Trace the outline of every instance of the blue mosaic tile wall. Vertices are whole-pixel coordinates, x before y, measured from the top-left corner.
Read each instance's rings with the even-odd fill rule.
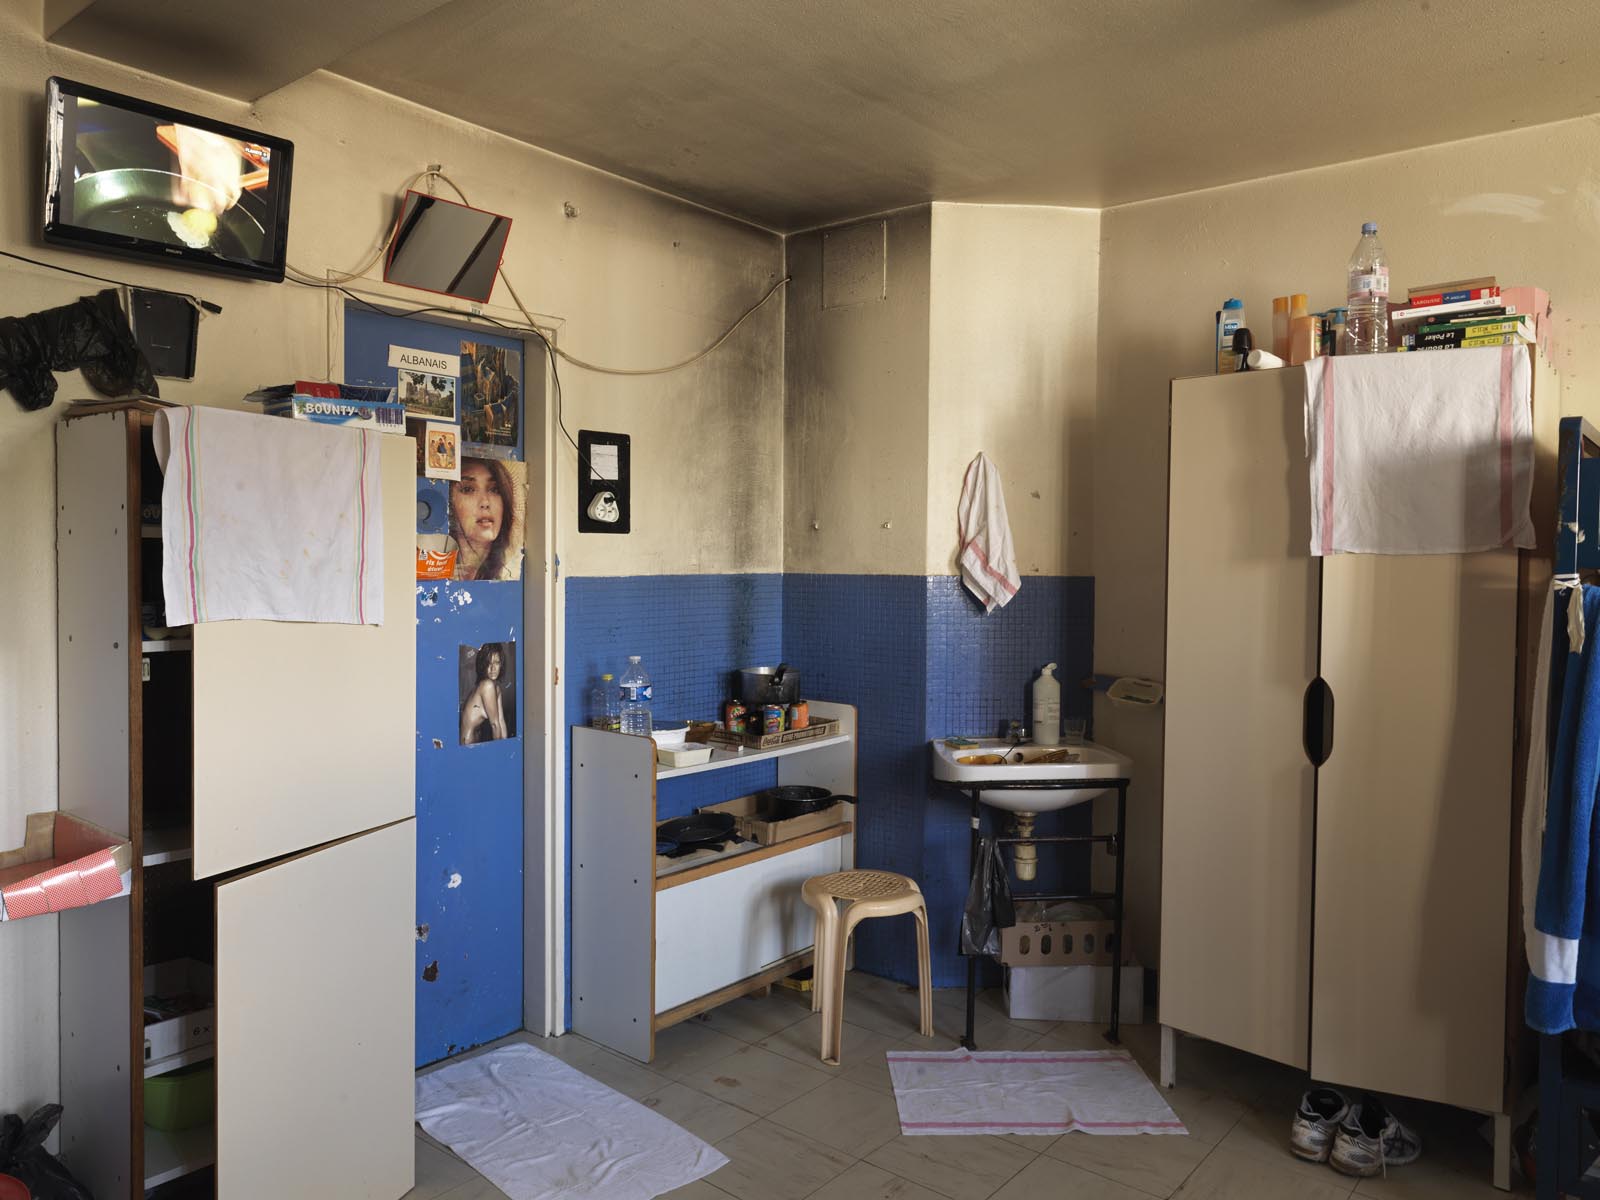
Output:
[[[927,578],[928,688],[924,741],[953,734],[994,737],[1012,717],[1032,726],[1031,682],[1044,664],[1056,661],[1064,716],[1091,718],[1091,695],[1078,683],[1093,673],[1093,578],[1025,576],[1019,594],[1003,609],[988,615],[956,577],[936,576]],[[938,930],[958,930],[970,872],[970,800],[962,793],[940,787],[931,793],[924,830],[925,848],[921,885],[927,899],[934,950],[935,985],[953,986],[965,983],[965,961],[950,956],[950,938],[941,939]],[[1060,893],[1089,890],[1090,848],[1040,846],[1038,878],[1025,886],[1013,880],[1013,889]],[[1035,827],[1042,836],[1090,833],[1091,811],[1086,807],[1040,816]],[[998,974],[985,962],[983,974],[998,983]]]
[[[666,575],[622,577],[569,577],[566,582],[565,706],[570,724],[588,720],[588,693],[604,671],[621,678],[630,654],[640,654],[654,686],[653,712],[661,720],[709,716],[717,711],[730,684],[730,673],[741,666],[774,663],[781,659],[783,576],[776,574]]]
[[[858,712],[858,789],[856,862],[922,879],[928,764],[923,728],[926,699],[926,589],[922,576],[802,575],[784,576],[784,658],[801,672],[802,688],[809,696],[856,705]],[[869,972],[905,980],[916,980],[915,942],[911,917],[869,921],[857,928],[856,964]],[[938,943],[941,931],[930,927],[931,941]]]
[[[1010,604],[988,615],[955,576],[927,577],[928,690],[927,723],[931,738],[950,733],[993,736],[1004,732],[1004,721],[1015,717],[1032,726],[1031,682],[1045,663],[1056,661],[1064,716],[1090,719],[1092,711],[1090,692],[1076,685],[1093,673],[1093,578],[1085,577],[1027,576]]]
[[[858,864],[897,871],[917,878],[928,901],[935,986],[956,986],[965,983],[965,962],[958,954],[959,921],[969,876],[970,848],[969,800],[930,782],[929,741],[949,734],[992,735],[1009,716],[1031,723],[1031,680],[1045,662],[1057,661],[1065,714],[1089,718],[1090,695],[1073,684],[1092,673],[1093,579],[1027,576],[1016,599],[988,616],[954,576],[788,575],[784,577],[784,654],[801,671],[807,693],[856,705],[860,711]],[[909,983],[915,980],[914,942],[909,919],[868,922],[859,928],[856,960],[858,968]],[[1044,849],[1035,891],[1088,890],[1088,851]],[[1086,810],[1040,818],[1040,833],[1088,832],[1089,814]]]
[[[1027,576],[1017,597],[997,614],[987,616],[955,577],[765,574],[567,579],[566,681],[569,721],[586,719],[589,690],[602,670],[620,674],[630,653],[641,654],[655,686],[655,712],[665,718],[715,713],[737,666],[787,661],[800,671],[805,695],[854,704],[859,709],[857,862],[917,877],[928,900],[935,986],[957,986],[965,982],[965,961],[958,954],[959,919],[969,876],[969,802],[959,793],[931,785],[928,742],[946,734],[992,735],[1008,716],[1031,722],[1030,682],[1044,662],[1057,661],[1066,715],[1089,717],[1091,697],[1075,683],[1092,673],[1093,579]],[[776,783],[776,768],[770,762],[662,782],[657,793],[662,819]],[[864,923],[859,929],[855,962],[865,971],[910,983],[916,979],[914,936],[910,917]],[[1038,890],[1087,890],[1088,852],[1042,850]],[[1087,810],[1040,819],[1040,832],[1087,832]]]
[[[730,673],[742,666],[781,662],[783,577],[774,573],[749,574],[570,577],[566,580],[565,701],[568,723],[584,723],[589,717],[589,693],[605,671],[620,679],[630,654],[639,654],[653,684],[653,715],[661,721],[715,715],[731,686]],[[749,793],[776,784],[776,763],[768,762],[664,781],[658,787],[657,810],[661,820],[688,813],[698,806]],[[571,987],[570,913],[567,944],[567,978]],[[571,776],[569,767],[566,789],[570,829]],[[570,840],[567,849],[567,873],[571,875]]]

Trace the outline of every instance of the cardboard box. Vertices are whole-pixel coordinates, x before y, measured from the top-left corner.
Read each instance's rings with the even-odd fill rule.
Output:
[[[1073,966],[1011,968],[1006,971],[1006,996],[1008,1016],[1014,1020],[1059,1020],[1110,1023],[1112,966],[1079,965]],[[1144,1022],[1143,969],[1135,961],[1121,967],[1121,1024],[1140,1024]]]
[[[129,841],[100,827],[64,812],[45,812],[26,815],[24,846],[0,854],[0,921],[13,920],[79,907],[130,894],[132,853]]]
[[[1090,965],[1110,965],[1116,958],[1114,921],[1107,919],[1060,921],[1027,921],[1019,914],[1017,924],[1001,929],[1001,945],[999,960],[1003,966],[1027,968],[1050,966]]]
[[[1536,342],[1542,356],[1553,362],[1557,347],[1555,337],[1552,305],[1548,292],[1541,288],[1527,287],[1501,287],[1501,298],[1503,304],[1520,315],[1529,315],[1534,318]]]
[[[189,958],[144,966],[144,994],[145,1014],[143,1059],[145,1064],[157,1062],[187,1050],[214,1043],[214,969],[206,964]]]
[[[285,400],[269,402],[264,408],[265,415],[285,417],[308,422],[401,435],[406,433],[404,408],[401,404],[366,400],[358,401],[297,394]]]
[[[737,832],[744,838],[763,846],[772,845],[853,820],[854,812],[853,803],[841,802],[821,811],[783,820],[769,821],[757,815],[759,801],[757,795],[748,795],[725,802],[701,807],[698,812],[729,812],[735,816]]]

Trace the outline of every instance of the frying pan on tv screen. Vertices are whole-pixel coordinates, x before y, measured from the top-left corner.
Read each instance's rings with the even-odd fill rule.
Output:
[[[293,157],[291,141],[54,76],[47,83],[44,237],[46,243],[274,281],[284,278]]]

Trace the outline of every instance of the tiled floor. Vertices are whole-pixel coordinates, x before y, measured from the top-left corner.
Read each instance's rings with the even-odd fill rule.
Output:
[[[817,1058],[818,1022],[801,997],[779,988],[768,998],[739,1000],[657,1036],[657,1057],[648,1068],[573,1035],[551,1040],[516,1034],[652,1108],[719,1148],[731,1161],[712,1176],[671,1194],[677,1200],[1039,1200],[1139,1200],[1168,1196],[1191,1200],[1330,1200],[1348,1196],[1395,1200],[1489,1200],[1506,1196],[1490,1186],[1491,1151],[1477,1130],[1483,1119],[1439,1106],[1398,1102],[1396,1108],[1424,1137],[1424,1159],[1381,1178],[1359,1182],[1292,1158],[1286,1148],[1288,1124],[1306,1078],[1287,1068],[1204,1042],[1180,1042],[1178,1089],[1164,1094],[1188,1127],[1190,1136],[901,1137],[883,1051],[892,1047],[953,1048],[962,1025],[964,992],[937,992],[934,1040],[916,1036],[916,992],[857,972],[848,979],[842,1065],[831,1069]],[[1008,1021],[998,996],[990,993],[979,1004],[978,1043],[984,1049],[1096,1048],[1102,1045],[1102,1026]],[[415,1188],[407,1200],[500,1200],[502,1193],[419,1130]],[[1144,1025],[1124,1028],[1124,1042],[1154,1080],[1157,1070],[1158,1028]]]

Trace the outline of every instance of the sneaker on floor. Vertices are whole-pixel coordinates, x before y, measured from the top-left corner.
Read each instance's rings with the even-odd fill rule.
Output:
[[[1339,1125],[1347,1116],[1349,1108],[1346,1098],[1336,1090],[1324,1086],[1304,1092],[1291,1128],[1291,1150],[1294,1155],[1308,1161],[1320,1163],[1328,1161]]]
[[[1420,1156],[1421,1142],[1416,1133],[1403,1125],[1377,1099],[1368,1096],[1351,1106],[1336,1135],[1329,1161],[1335,1170],[1350,1176],[1367,1177],[1385,1173],[1388,1166],[1400,1166],[1414,1162]]]

